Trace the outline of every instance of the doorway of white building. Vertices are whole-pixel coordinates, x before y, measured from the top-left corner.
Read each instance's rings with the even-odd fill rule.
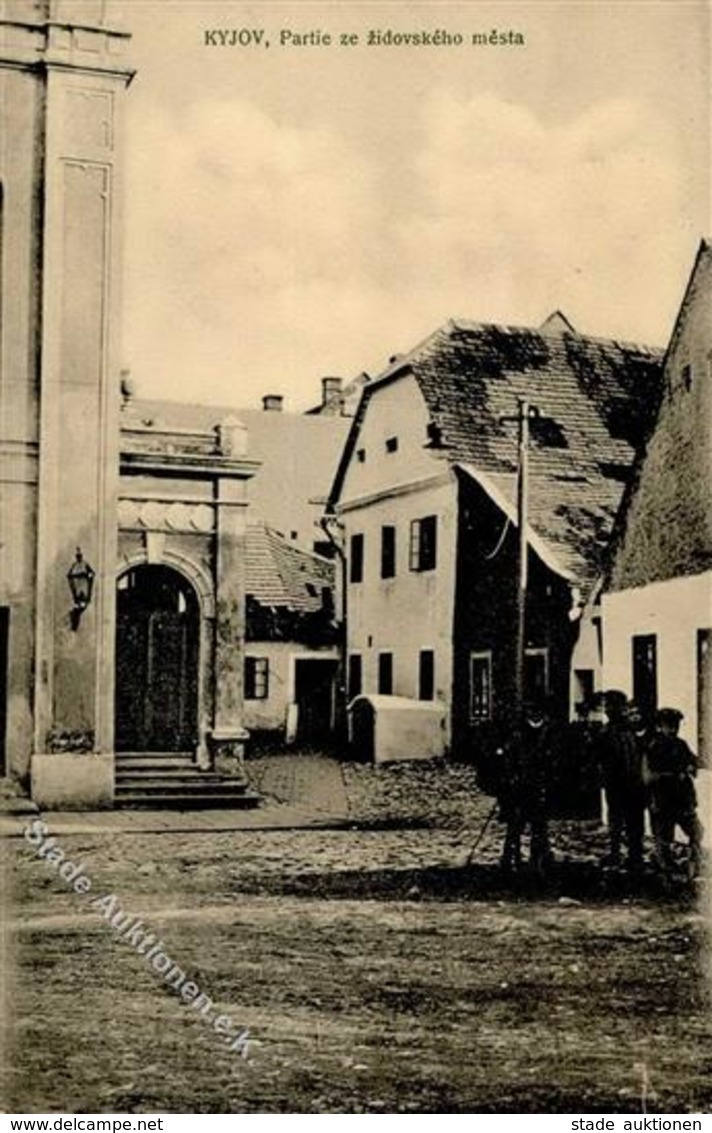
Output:
[[[294,701],[297,707],[296,743],[311,746],[327,745],[332,742],[335,716],[335,698],[337,667],[338,663],[335,658],[295,658],[294,681]]]

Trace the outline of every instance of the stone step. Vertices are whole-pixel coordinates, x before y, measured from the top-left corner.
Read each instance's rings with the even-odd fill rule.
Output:
[[[239,790],[243,791],[247,789],[248,785],[247,781],[239,778],[223,777],[216,775],[207,775],[199,773],[195,776],[160,776],[156,775],[134,776],[127,778],[116,778],[116,792],[122,792],[135,790],[172,792],[176,790],[181,792],[191,790],[210,793],[217,789],[232,791]]]
[[[151,757],[141,757],[134,757],[117,760],[115,764],[116,774],[131,773],[135,771],[154,770],[161,772],[174,770],[187,772],[193,770],[200,773],[198,766],[194,760],[189,757],[176,757],[161,760]]]
[[[121,763],[126,760],[143,759],[148,759],[156,761],[175,760],[177,759],[195,762],[195,756],[193,752],[173,751],[117,751],[115,754],[115,759],[117,763]]]
[[[209,794],[197,791],[156,794],[145,793],[141,790],[119,795],[115,798],[115,805],[122,808],[138,808],[192,810],[213,808],[236,809],[252,809],[258,807],[261,800],[259,795],[249,790],[233,793],[223,791]]]
[[[161,809],[244,808],[257,807],[261,800],[259,795],[251,789],[245,778],[200,769],[191,753],[175,752],[116,752],[115,781],[115,805],[119,807],[146,807]]]
[[[115,772],[116,778],[136,777],[140,778],[148,776],[157,777],[180,778],[178,777],[204,779],[224,777],[223,773],[211,770],[203,770],[195,764],[162,764],[146,761],[140,764],[116,767]],[[239,775],[228,775],[227,778],[243,778]]]

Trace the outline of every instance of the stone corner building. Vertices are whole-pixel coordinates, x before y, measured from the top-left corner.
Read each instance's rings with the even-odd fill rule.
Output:
[[[110,22],[104,0],[0,0],[0,740],[3,773],[30,784],[43,805],[110,805],[114,797],[114,752],[180,752],[204,766],[221,750],[239,751],[243,739],[242,688],[244,597],[245,484],[257,466],[245,457],[246,433],[239,421],[226,419],[209,429],[166,432],[134,422],[122,428],[119,362],[123,99],[133,73],[127,60],[128,32]],[[80,577],[73,594],[67,576],[74,563]]]
[[[701,241],[665,357],[663,395],[654,431],[639,461],[618,520],[614,551],[603,597],[604,675],[607,684],[625,690],[650,712],[660,705],[672,705],[685,713],[681,732],[708,765],[712,751],[712,243]]]

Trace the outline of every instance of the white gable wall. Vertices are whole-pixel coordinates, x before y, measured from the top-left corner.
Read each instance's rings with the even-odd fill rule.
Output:
[[[418,694],[420,650],[433,650],[435,657],[435,697],[450,706],[452,697],[452,655],[457,519],[457,489],[453,475],[443,458],[423,447],[427,440],[428,414],[415,379],[408,375],[372,392],[344,483],[340,507],[348,556],[353,533],[364,535],[364,566],[362,583],[348,583],[347,604],[348,653],[361,655],[363,692],[378,691],[378,658],[381,651],[393,653],[393,694],[417,698]],[[437,559],[434,571],[411,571],[409,564],[410,522],[431,515],[437,516]],[[396,577],[381,579],[381,529],[385,524],[396,527]],[[397,452],[387,452],[386,439],[397,436]],[[357,454],[362,448],[366,459],[359,461]]]
[[[411,375],[405,375],[372,391],[346,475],[341,495],[342,504],[395,485],[411,483],[417,479],[430,477],[442,471],[445,465],[443,457],[423,447],[427,441],[427,427],[429,419],[424,400],[415,378]],[[398,441],[398,451],[390,453],[386,451],[386,440],[395,436]],[[365,456],[363,461],[357,456],[362,450]]]

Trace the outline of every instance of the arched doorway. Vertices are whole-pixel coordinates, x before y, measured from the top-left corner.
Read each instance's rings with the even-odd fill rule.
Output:
[[[198,741],[198,678],[200,615],[197,597],[190,583],[177,571],[161,565],[138,565],[119,577],[117,592],[115,743],[117,751],[157,751],[194,752]]]

